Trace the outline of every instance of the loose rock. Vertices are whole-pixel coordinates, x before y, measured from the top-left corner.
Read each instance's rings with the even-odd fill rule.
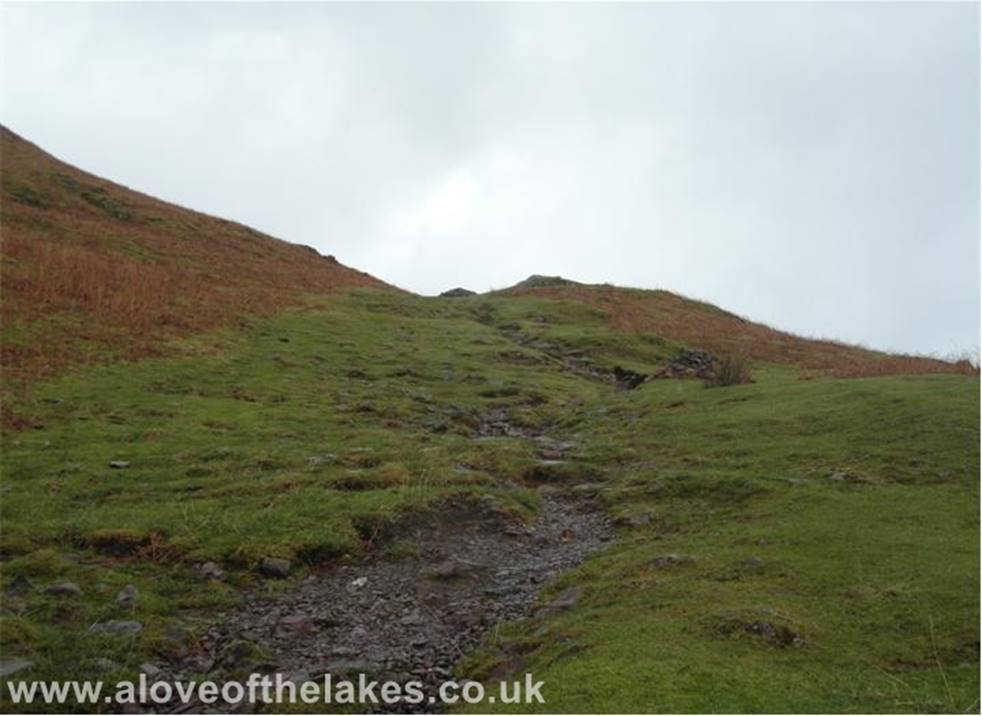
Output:
[[[671,553],[671,554],[662,555],[657,557],[652,560],[652,565],[658,568],[668,568],[691,565],[695,563],[695,558],[689,555]]]
[[[92,669],[94,671],[98,673],[110,673],[120,669],[119,665],[113,660],[103,657],[97,657],[88,662]]]
[[[579,563],[613,535],[604,515],[553,493],[542,494],[540,517],[525,530],[513,530],[506,544],[502,533],[514,523],[478,501],[451,507],[435,516],[393,526],[393,538],[412,543],[417,548],[413,556],[395,561],[374,559],[355,565],[340,565],[326,572],[314,572],[280,601],[273,597],[254,599],[207,631],[201,640],[205,652],[178,658],[167,671],[194,673],[203,671],[193,658],[211,659],[219,669],[243,669],[234,657],[237,643],[251,661],[259,651],[271,670],[285,674],[306,672],[316,679],[326,672],[339,677],[363,673],[380,680],[421,681],[427,694],[432,694],[463,654],[476,647],[496,624],[527,616],[545,581]],[[580,596],[578,590],[564,592],[536,614],[544,617],[570,608]],[[434,707],[397,704],[381,710],[402,713]]]
[[[564,591],[547,605],[536,611],[535,616],[538,618],[547,618],[567,610],[574,606],[582,596],[582,589],[574,587]]]
[[[112,620],[107,622],[95,624],[90,630],[91,633],[100,634],[108,634],[120,636],[134,636],[142,632],[143,626],[140,622],[125,620]]]
[[[28,578],[22,575],[17,575],[12,578],[6,590],[7,594],[15,596],[28,593],[34,590],[34,585]]]
[[[7,678],[23,671],[29,670],[34,666],[33,661],[13,659],[0,661],[0,677]]]
[[[224,576],[224,572],[215,562],[209,561],[200,565],[199,570],[200,573],[204,578],[212,580],[221,580]]]
[[[130,608],[134,606],[138,599],[138,590],[134,585],[128,584],[122,589],[121,589],[116,598],[117,604],[124,608]]]
[[[280,558],[266,557],[260,562],[259,569],[260,573],[268,577],[284,579],[288,577],[291,565],[289,560]]]
[[[50,585],[44,591],[46,594],[63,597],[71,597],[80,596],[82,592],[78,585],[72,582],[67,581]]]

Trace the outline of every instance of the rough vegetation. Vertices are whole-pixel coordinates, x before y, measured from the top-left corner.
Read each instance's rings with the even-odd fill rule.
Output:
[[[235,325],[252,315],[268,315],[287,306],[304,304],[309,294],[354,287],[385,287],[384,283],[307,248],[268,237],[242,225],[177,207],[85,173],[50,156],[6,128],[0,126],[0,200],[3,228],[0,260],[3,272],[2,339],[0,353],[7,383],[56,374],[68,367],[115,358],[130,358],[158,354],[167,339],[215,327]]]
[[[924,373],[948,373],[977,374],[977,367],[967,360],[951,361],[915,356],[888,354],[830,340],[807,339],[752,322],[709,304],[668,292],[619,288],[606,285],[545,285],[535,282],[530,285],[520,283],[505,292],[512,295],[525,295],[580,302],[598,308],[612,329],[629,333],[651,334],[707,350],[713,353],[742,355],[752,360],[812,369],[839,377],[854,377]]]
[[[7,394],[8,423],[3,433],[0,557],[0,673],[19,679],[237,677],[249,670],[278,671],[302,679],[325,670],[493,680],[529,672],[543,680],[546,712],[964,712],[979,705],[979,379],[945,363],[905,359],[788,336],[670,294],[575,286],[427,299],[376,286],[337,291],[327,277],[361,280],[323,258],[303,253],[326,272],[302,299],[282,296],[268,313],[229,298],[228,315],[249,317],[165,331],[124,322],[113,335],[154,342],[158,356],[126,362],[127,350],[102,352],[94,364],[25,381]],[[49,341],[85,342],[79,321],[116,325],[89,304],[57,310],[60,288],[44,312],[22,282],[3,307],[42,355],[55,355]],[[95,193],[51,214],[19,215],[16,231],[69,247],[75,239],[64,217],[77,211],[83,236],[89,221],[122,221],[157,204],[136,194],[119,204]],[[707,390],[703,382],[738,347],[754,380]],[[17,187],[19,207],[54,212],[51,186],[40,180]],[[30,275],[34,253],[3,260],[4,277]],[[228,292],[250,296],[256,275],[238,276],[230,258]],[[18,376],[31,364],[15,350],[3,354]],[[844,380],[835,375],[865,371],[884,375]],[[5,163],[4,190],[17,178]],[[18,334],[5,323],[5,343]]]

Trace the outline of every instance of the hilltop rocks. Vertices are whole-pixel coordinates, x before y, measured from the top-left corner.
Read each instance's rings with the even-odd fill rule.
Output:
[[[572,286],[581,285],[578,282],[558,276],[548,276],[533,274],[526,279],[517,283],[508,290],[522,289]]]
[[[665,367],[654,374],[653,378],[708,378],[712,376],[715,368],[716,358],[704,350],[684,350]]]
[[[467,289],[461,287],[457,287],[439,294],[440,297],[449,298],[463,298],[477,295],[476,293]]]

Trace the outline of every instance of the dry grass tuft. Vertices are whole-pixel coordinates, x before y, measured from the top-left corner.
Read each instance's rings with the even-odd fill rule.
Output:
[[[750,371],[750,364],[746,356],[735,353],[726,353],[717,359],[712,375],[704,381],[707,387],[721,387],[745,384],[753,382]]]

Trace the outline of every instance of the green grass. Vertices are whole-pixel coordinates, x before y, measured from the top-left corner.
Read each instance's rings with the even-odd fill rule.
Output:
[[[597,463],[613,464],[602,495],[611,512],[652,515],[651,525],[626,531],[617,546],[562,581],[583,585],[587,594],[569,614],[542,626],[525,623],[504,631],[497,642],[470,660],[475,674],[524,652],[523,667],[547,682],[545,712],[965,712],[979,709],[978,383],[959,377],[902,377],[855,380],[801,380],[787,371],[761,370],[754,385],[708,390],[693,382],[663,381],[605,400],[606,414],[584,411],[567,421]],[[676,554],[693,557],[693,563],[661,567],[657,557]]]
[[[298,577],[316,565],[360,558],[376,530],[406,511],[433,510],[462,495],[481,495],[505,509],[526,515],[536,502],[524,479],[536,460],[531,446],[520,440],[472,441],[476,418],[491,406],[510,405],[518,419],[573,443],[576,460],[600,481],[599,498],[614,517],[650,514],[649,525],[624,529],[618,544],[549,588],[552,594],[576,582],[585,595],[572,610],[547,622],[511,624],[461,668],[481,677],[497,662],[516,659],[546,683],[547,711],[961,711],[978,709],[979,543],[978,506],[978,380],[960,375],[808,381],[791,369],[754,366],[754,384],[706,390],[699,381],[657,381],[626,393],[567,371],[550,353],[580,351],[603,368],[618,365],[649,371],[679,347],[653,336],[610,333],[600,312],[585,305],[528,298],[426,299],[364,291],[328,300],[321,311],[291,312],[233,331],[206,334],[172,347],[180,356],[94,368],[35,386],[10,407],[38,427],[4,435],[0,589],[22,575],[39,588],[68,578],[84,589],[82,598],[56,598],[36,592],[5,598],[0,638],[3,657],[35,660],[31,678],[91,678],[93,657],[113,658],[121,676],[176,647],[166,631],[177,623],[201,629],[218,609],[235,605],[250,588],[289,588],[261,582],[254,568],[263,555],[288,556]],[[111,618],[136,618],[147,627],[135,641],[91,636],[88,626]],[[221,563],[230,576],[224,584],[202,582],[192,566],[210,559]],[[114,595],[129,582],[142,594],[134,610],[117,608]],[[694,563],[659,567],[659,555],[692,555]]]

